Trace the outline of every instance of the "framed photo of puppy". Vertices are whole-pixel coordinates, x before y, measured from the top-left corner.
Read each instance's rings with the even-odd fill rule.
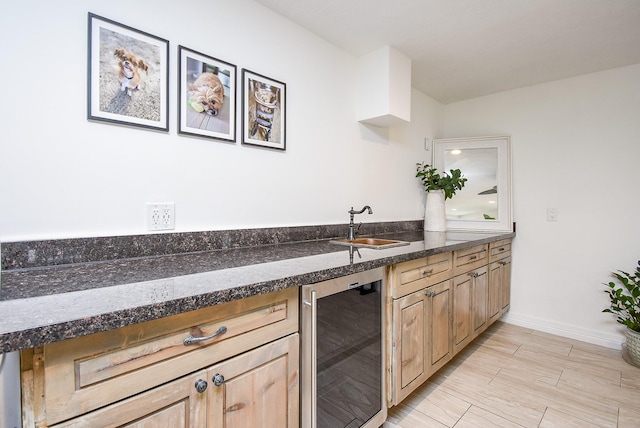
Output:
[[[227,141],[236,142],[236,66],[229,63],[192,50],[180,45],[178,49],[179,67],[179,99],[178,108],[179,116],[178,133],[206,137]]]
[[[265,147],[282,150],[286,149],[286,84],[251,71],[243,69],[242,73],[243,89],[243,107],[242,111],[243,119],[243,144]]]
[[[168,120],[169,97],[168,93],[169,41],[138,30],[89,12],[88,22],[88,119],[165,131],[169,130]]]

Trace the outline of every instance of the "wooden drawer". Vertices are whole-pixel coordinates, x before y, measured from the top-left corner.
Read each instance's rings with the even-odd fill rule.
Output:
[[[409,294],[426,287],[451,278],[452,274],[452,252],[445,252],[410,261],[397,264],[392,268],[391,289],[391,294],[393,298],[401,297]]]
[[[482,245],[460,250],[454,252],[453,258],[454,268],[454,275],[470,271],[485,265],[488,263],[488,244]]]
[[[497,241],[490,243],[489,248],[489,261],[492,262],[511,256],[511,239],[507,239],[505,240]]]
[[[174,316],[44,346],[44,411],[39,414],[46,414],[46,424],[50,425],[82,414],[157,386],[284,336],[298,330],[298,288],[291,288],[285,290],[218,305]],[[222,327],[226,327],[226,332],[208,340],[185,346],[184,341],[188,336],[205,337],[217,331]],[[34,382],[36,392],[38,387],[37,359],[34,354]]]

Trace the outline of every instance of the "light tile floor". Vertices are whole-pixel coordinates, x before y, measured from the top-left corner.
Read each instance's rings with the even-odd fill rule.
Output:
[[[501,322],[497,322],[399,405],[389,409],[388,419],[382,428],[509,427],[603,427],[640,428],[640,369],[625,362],[620,351],[557,336]]]

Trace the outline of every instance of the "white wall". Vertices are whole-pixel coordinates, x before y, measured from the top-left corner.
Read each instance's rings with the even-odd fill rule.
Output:
[[[374,129],[356,123],[357,59],[336,48],[250,0],[122,1],[29,0],[4,6],[0,17],[0,37],[4,42],[1,76],[4,83],[0,106],[2,133],[0,147],[0,241],[147,233],[145,218],[146,202],[176,202],[176,231],[218,230],[239,228],[347,223],[350,206],[372,205],[375,214],[361,220],[368,222],[422,219],[423,214],[421,190],[415,176],[415,162],[429,159],[422,140],[442,134],[443,105],[416,91],[412,91],[412,124],[394,129]],[[178,44],[237,65],[259,73],[287,83],[287,151],[283,152],[240,146],[240,122],[237,128],[237,144],[177,135],[176,105],[177,49]],[[164,133],[86,121],[87,15],[89,11],[170,41],[170,133]],[[242,105],[238,94],[238,118]]]
[[[0,36],[4,43],[0,76],[5,83],[0,101],[0,241],[146,233],[145,203],[174,201],[176,205],[176,232],[241,228],[345,223],[350,206],[372,205],[375,213],[362,221],[416,220],[423,217],[423,195],[415,176],[414,163],[430,159],[423,147],[424,138],[507,134],[513,136],[514,206],[518,234],[514,245],[512,322],[615,347],[622,339],[614,320],[600,311],[608,303],[600,283],[609,280],[608,272],[617,269],[632,270],[640,255],[640,231],[638,194],[640,142],[640,65],[544,84],[444,106],[417,91],[412,91],[412,124],[389,129],[367,127],[356,123],[357,59],[249,0],[122,1],[29,0],[1,7]],[[179,44],[287,83],[287,149],[284,153],[176,135],[176,51]],[[89,11],[170,40],[170,133],[162,133],[86,121],[87,15]],[[546,208],[558,208],[559,222],[546,222]]]
[[[618,347],[623,340],[621,330],[610,315],[600,313],[609,303],[601,283],[610,280],[609,272],[620,269],[633,272],[640,257],[640,199],[638,191],[640,182],[640,64],[497,94],[447,105],[445,109],[445,137],[503,134],[512,136],[514,215],[517,225],[517,236],[514,242],[512,305],[507,321],[611,347]],[[547,222],[546,208],[558,208],[558,222]]]

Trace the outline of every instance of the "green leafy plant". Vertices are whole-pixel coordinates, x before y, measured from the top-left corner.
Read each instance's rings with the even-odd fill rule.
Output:
[[[417,170],[416,177],[420,178],[423,186],[426,191],[443,190],[445,195],[445,199],[451,199],[457,191],[462,189],[468,180],[464,178],[460,169],[451,169],[449,173],[445,172],[441,175],[437,173],[437,169],[425,163],[417,163]]]
[[[640,261],[638,261],[638,266],[635,271],[634,275],[620,270],[612,273],[619,283],[613,282],[603,284],[609,288],[605,292],[609,295],[611,304],[609,308],[604,309],[603,312],[616,314],[617,318],[617,322],[626,326],[630,329],[640,333]]]

